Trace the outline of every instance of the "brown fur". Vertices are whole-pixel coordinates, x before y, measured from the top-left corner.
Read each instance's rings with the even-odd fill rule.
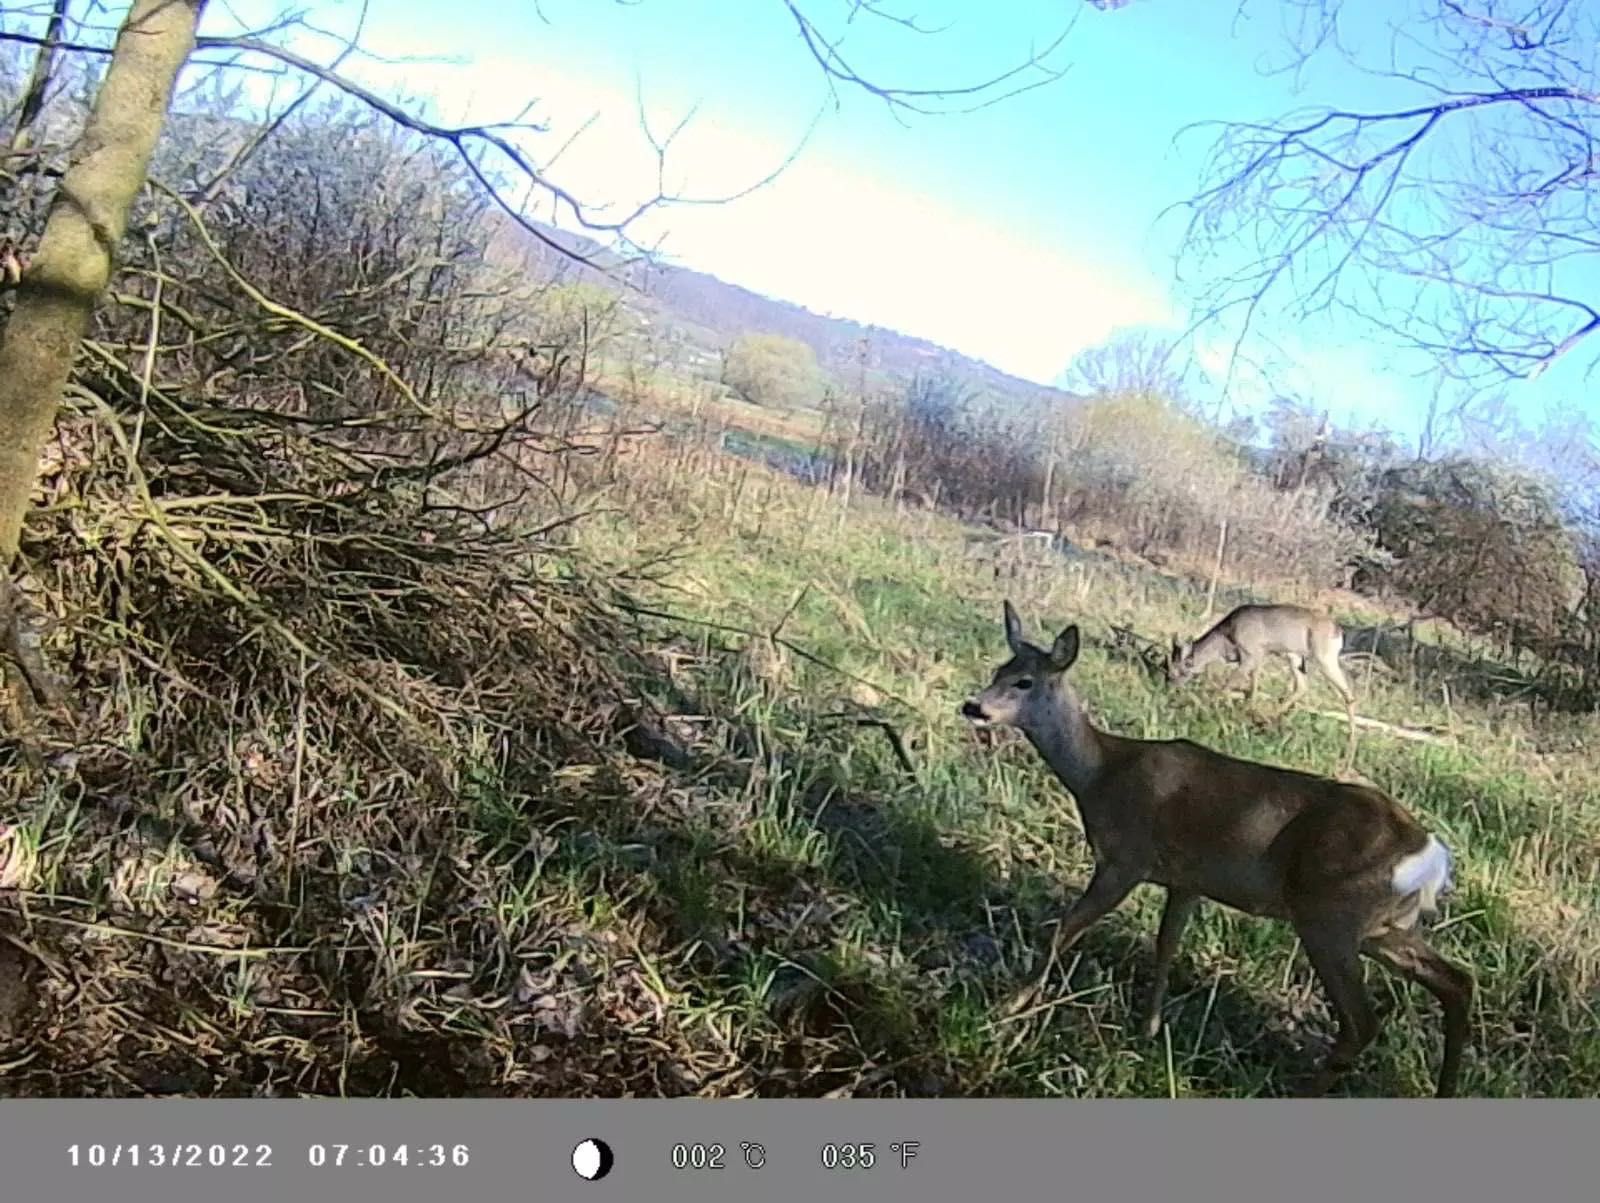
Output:
[[[1426,848],[1429,835],[1400,804],[1376,788],[1237,759],[1186,740],[1138,740],[1101,731],[1089,720],[1066,678],[1080,645],[1076,626],[1066,627],[1048,652],[1023,641],[1015,612],[1007,601],[1004,622],[1013,657],[995,671],[990,685],[961,708],[967,718],[1018,727],[1074,796],[1097,867],[1083,895],[1063,916],[1041,984],[1059,956],[1144,881],[1166,887],[1167,900],[1156,941],[1154,985],[1143,1016],[1146,1034],[1156,1034],[1171,966],[1184,926],[1203,897],[1246,913],[1292,923],[1339,1018],[1340,1033],[1310,1093],[1323,1093],[1374,1038],[1379,1024],[1362,982],[1361,954],[1434,992],[1445,1012],[1445,1048],[1436,1091],[1441,1098],[1455,1092],[1473,988],[1471,976],[1433,951],[1414,929],[1424,904],[1416,891],[1402,897],[1393,886],[1396,865]]]
[[[1342,768],[1347,770],[1353,762],[1356,740],[1354,691],[1342,670],[1343,631],[1333,618],[1317,611],[1291,604],[1247,604],[1236,607],[1190,644],[1175,639],[1167,662],[1167,682],[1177,686],[1215,662],[1237,664],[1247,675],[1247,699],[1255,699],[1259,674],[1268,656],[1281,655],[1289,662],[1293,676],[1293,691],[1289,705],[1301,696],[1307,685],[1307,663],[1313,663],[1340,695],[1348,720],[1348,737]]]

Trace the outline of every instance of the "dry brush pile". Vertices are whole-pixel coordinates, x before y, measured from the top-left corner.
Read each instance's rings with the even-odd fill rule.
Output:
[[[650,712],[636,685],[653,671],[559,537],[569,515],[559,465],[594,449],[576,428],[591,346],[511,257],[485,259],[483,247],[504,244],[482,200],[426,143],[335,109],[289,123],[242,156],[254,130],[213,118],[176,117],[49,447],[23,545],[25,591],[68,706],[63,714],[19,705],[0,740],[0,1081],[6,1094],[581,1093],[689,1088],[661,1078],[675,1058],[648,958],[658,939],[643,919],[601,915],[583,864],[559,872],[560,832],[671,777],[637,733]],[[5,181],[25,214],[29,180]]]

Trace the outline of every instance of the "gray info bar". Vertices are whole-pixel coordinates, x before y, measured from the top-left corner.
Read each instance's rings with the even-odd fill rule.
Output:
[[[1559,1203],[1600,1198],[1600,1107],[1591,1101],[1306,1101],[1248,1102],[1052,1101],[312,1101],[58,1101],[0,1102],[0,1199],[29,1203],[114,1199],[121,1203],[245,1203],[296,1198],[384,1203],[497,1203],[514,1200],[826,1203],[833,1200],[919,1203],[1084,1200],[1088,1203],[1221,1201],[1307,1203]]]

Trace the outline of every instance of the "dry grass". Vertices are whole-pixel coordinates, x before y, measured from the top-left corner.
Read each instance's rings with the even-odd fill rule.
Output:
[[[1330,767],[1344,731],[1302,712],[1275,726],[1253,719],[1209,684],[1169,695],[1115,637],[1116,626],[1153,636],[1191,623],[1202,601],[1181,582],[1100,557],[975,564],[959,524],[858,499],[846,515],[826,495],[692,444],[646,440],[587,470],[578,507],[604,509],[564,548],[455,528],[392,497],[360,508],[301,497],[260,514],[167,504],[157,527],[108,448],[104,415],[79,416],[72,460],[51,478],[39,603],[54,619],[49,644],[81,704],[80,731],[31,769],[15,743],[0,746],[0,951],[25,985],[0,998],[0,1083],[7,1094],[1021,1095],[1279,1094],[1318,1057],[1330,1019],[1286,933],[1212,908],[1200,916],[1180,958],[1164,1039],[1142,1043],[1127,1025],[1144,972],[1155,908],[1142,894],[1081,946],[1064,999],[1009,1024],[996,1008],[1040,958],[1043,926],[1078,887],[1088,862],[1067,800],[1013,740],[986,747],[955,718],[955,706],[1000,657],[999,598],[1011,595],[1034,622],[1085,624],[1084,688],[1104,723],[1139,735],[1183,734],[1278,763]],[[1521,716],[1421,697],[1398,674],[1357,676],[1363,713],[1452,728],[1456,743],[1439,749],[1363,737],[1358,767],[1441,829],[1461,856],[1462,881],[1439,939],[1483,984],[1464,1088],[1473,1093],[1588,1095],[1600,1090],[1595,871],[1600,814],[1592,765],[1543,754]],[[1430,1084],[1438,1039],[1431,1002],[1394,991],[1392,1023],[1348,1086],[1355,1093],[1420,1093]],[[198,548],[240,595],[231,597],[182,547]]]

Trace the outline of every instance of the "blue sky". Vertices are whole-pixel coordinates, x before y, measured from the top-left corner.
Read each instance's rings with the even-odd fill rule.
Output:
[[[1183,216],[1157,225],[1160,210],[1194,193],[1210,136],[1172,140],[1187,122],[1270,118],[1315,101],[1378,103],[1387,88],[1329,58],[1301,80],[1260,70],[1285,58],[1281,5],[1261,0],[1240,20],[1231,1],[1137,0],[1115,13],[1082,8],[1060,60],[1072,66],[1065,80],[973,115],[910,118],[909,128],[870,97],[845,91],[839,110],[827,109],[800,155],[773,184],[726,206],[681,206],[653,214],[639,228],[674,260],[811,308],[920,334],[1037,381],[1054,381],[1075,355],[1126,324],[1185,325],[1188,312],[1174,286],[1173,257]],[[640,98],[658,135],[694,111],[668,156],[670,187],[702,197],[737,191],[765,175],[796,147],[828,100],[828,89],[779,0],[545,0],[512,5],[503,0],[389,0],[373,5],[363,44],[382,54],[435,60],[349,68],[386,92],[406,90],[448,121],[511,118],[531,99],[550,132],[533,144],[563,187],[621,210],[655,191],[657,161],[636,120]],[[1296,392],[1345,420],[1413,433],[1432,389],[1425,360],[1389,354],[1355,326],[1290,324],[1286,314],[1265,314],[1281,344],[1270,381],[1236,380],[1241,402],[1259,399],[1268,385]],[[994,0],[981,6],[949,0],[902,6],[948,32],[926,38],[862,20],[846,46],[875,79],[914,85],[981,78],[1014,62],[1081,7],[1073,0]],[[1581,373],[1562,362],[1535,384],[1512,385],[1511,400],[1528,411],[1582,387]],[[309,4],[314,21],[348,30],[358,8],[348,0]],[[277,6],[242,0],[208,18],[218,30]],[[1201,362],[1216,369],[1230,340],[1216,332],[1195,345]]]

